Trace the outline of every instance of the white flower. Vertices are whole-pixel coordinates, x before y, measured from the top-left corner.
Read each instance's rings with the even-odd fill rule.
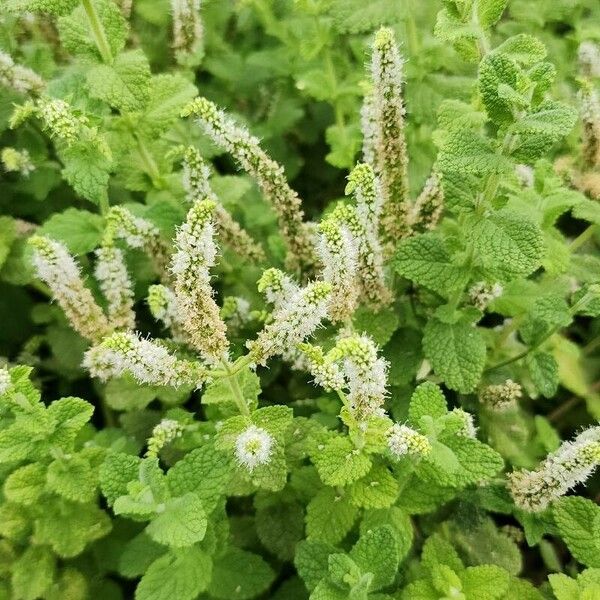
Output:
[[[588,83],[584,82],[579,93],[580,107],[580,115],[583,127],[582,137],[583,139],[583,156],[586,163],[589,167],[593,167],[600,166],[600,100],[597,91]]]
[[[372,158],[372,165],[381,182],[384,202],[382,222],[387,242],[396,240],[406,233],[406,212],[409,188],[408,181],[408,159],[406,143],[404,118],[405,112],[402,96],[403,65],[393,32],[390,28],[381,28],[376,32],[372,52],[371,71],[373,82],[372,97],[367,100],[369,107],[365,108],[363,121],[368,127],[365,137],[370,140],[368,156]]]
[[[99,345],[92,348],[85,353],[83,365],[90,371],[91,375],[102,379],[112,376],[118,376],[128,372],[140,383],[177,387],[192,384],[199,387],[205,378],[205,371],[200,364],[178,359],[163,346],[149,340],[141,338],[133,333],[115,333],[108,337]]]
[[[267,325],[259,334],[256,340],[246,343],[249,349],[253,359],[257,364],[265,364],[267,359],[272,356],[285,353],[294,349],[314,332],[327,315],[327,302],[331,289],[330,284],[321,281],[311,283],[292,294],[288,301],[273,312],[273,321]]]
[[[344,321],[351,317],[356,307],[360,290],[357,274],[357,265],[358,251],[356,242],[348,228],[332,219],[328,219],[319,224],[320,239],[318,250],[319,256],[323,265],[323,279],[332,285],[332,291],[329,302],[328,311],[331,321]]]
[[[108,235],[112,234],[116,238],[122,239],[132,248],[143,248],[153,243],[159,234],[158,228],[148,221],[140,217],[136,217],[127,209],[121,206],[113,206],[110,210],[106,218],[107,222]]]
[[[156,457],[162,448],[166,445],[182,435],[183,431],[182,425],[178,422],[172,419],[162,419],[153,429],[151,438],[148,441],[148,446],[146,454],[147,457]]]
[[[200,16],[200,0],[171,0],[171,5],[173,16],[173,46],[177,52],[190,53],[195,52],[202,40],[203,33],[202,22]]]
[[[578,51],[578,57],[579,63],[582,73],[585,77],[592,77],[590,78],[600,77],[600,46],[592,41],[585,41],[580,44]]]
[[[480,396],[480,401],[492,410],[502,412],[514,408],[517,404],[518,399],[522,396],[522,389],[520,385],[508,378],[503,384],[491,385],[484,389]]]
[[[35,171],[36,167],[32,162],[29,153],[26,149],[20,150],[10,147],[6,147],[2,149],[1,158],[4,168],[8,172],[18,172],[25,177],[29,176],[31,172]]]
[[[468,292],[469,297],[474,306],[483,312],[492,301],[501,296],[503,292],[503,286],[496,282],[492,284],[481,281],[472,285]]]
[[[564,494],[576,485],[586,481],[600,463],[600,425],[585,430],[572,441],[566,441],[554,452],[547,456],[537,469],[533,471],[524,470],[511,472],[508,477],[509,489],[515,503],[519,508],[531,512],[541,511],[548,507],[551,502]]]
[[[94,273],[102,291],[108,302],[108,318],[113,328],[118,329],[133,329],[135,325],[135,314],[133,310],[133,301],[134,297],[133,286],[128,274],[123,254],[121,250],[111,245],[100,247],[96,252],[97,261]]]
[[[451,413],[459,418],[461,422],[462,428],[456,433],[459,435],[465,437],[476,439],[477,429],[474,423],[474,419],[473,415],[465,411],[461,408],[454,408]]]
[[[337,390],[341,390],[346,387],[346,381],[343,372],[337,363],[327,360],[324,355],[320,347],[306,343],[300,344],[299,348],[306,358],[307,368],[314,378],[314,383],[326,389]]]
[[[214,231],[211,218],[216,204],[210,200],[202,200],[194,203],[187,216],[186,221],[178,230],[175,241],[177,252],[172,256],[171,270],[175,277],[175,289],[176,301],[182,325],[189,337],[190,342],[209,361],[219,360],[227,352],[229,345],[226,336],[226,328],[220,316],[220,311],[213,298],[213,291],[210,285],[210,275],[209,268],[214,265],[217,250],[213,238]]]
[[[271,203],[278,216],[280,230],[287,244],[290,254],[288,258],[291,266],[297,265],[309,267],[314,264],[314,248],[310,227],[303,220],[303,212],[301,208],[301,201],[296,192],[289,187],[282,167],[268,156],[260,146],[258,139],[250,135],[248,131],[238,125],[213,103],[205,98],[197,98],[183,110],[183,116],[195,114],[205,131],[216,143],[230,153],[255,180],[265,196]]]
[[[431,450],[431,445],[428,438],[419,433],[415,430],[403,424],[394,424],[390,429],[388,433],[388,446],[390,451],[394,457],[399,458],[407,455],[423,457],[429,454]]]
[[[257,284],[258,291],[264,294],[267,301],[274,305],[275,310],[279,310],[300,290],[300,286],[290,278],[287,274],[280,270],[275,268],[270,268],[264,271]]]
[[[441,218],[444,207],[444,196],[440,173],[434,171],[427,179],[423,188],[416,201],[407,211],[407,223],[413,231],[433,230]]]
[[[267,464],[270,460],[273,448],[275,442],[272,436],[264,429],[252,425],[237,436],[235,443],[235,455],[239,463],[244,466],[250,471],[260,465]]]
[[[364,420],[373,415],[380,415],[384,414],[383,406],[387,392],[386,387],[388,363],[383,357],[377,357],[377,346],[368,336],[353,336],[340,339],[334,348],[325,356],[328,362],[342,361],[344,375],[347,382],[348,392],[348,399],[351,408],[359,420]]]
[[[21,65],[15,64],[11,56],[4,52],[0,51],[0,86],[11,88],[16,91],[23,94],[32,93],[39,93],[45,86],[44,82],[40,76],[30,69]]]
[[[8,391],[12,384],[10,374],[6,367],[0,367],[0,396],[4,394]]]
[[[63,244],[42,236],[33,236],[28,240],[33,249],[33,263],[39,276],[49,287],[75,330],[88,339],[93,341],[100,339],[109,333],[111,329],[105,315],[95,301],[89,289],[85,287],[78,266]]]

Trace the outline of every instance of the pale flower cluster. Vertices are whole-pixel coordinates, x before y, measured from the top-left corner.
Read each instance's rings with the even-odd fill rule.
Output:
[[[273,311],[272,322],[268,323],[258,335],[256,340],[246,343],[254,363],[263,365],[270,357],[287,353],[296,349],[299,344],[313,334],[327,315],[328,298],[331,292],[331,285],[323,281],[311,282],[306,286],[293,292],[286,301]]]
[[[6,367],[0,367],[0,396],[6,393],[12,385],[10,373]]]
[[[368,147],[365,157],[370,163],[381,182],[384,203],[383,207],[382,224],[386,242],[396,241],[406,233],[406,212],[409,192],[408,175],[408,159],[405,135],[405,110],[402,96],[403,64],[392,29],[382,28],[376,32],[372,50],[371,71],[373,83],[373,90],[363,111],[363,125]]]
[[[133,329],[135,325],[135,314],[133,308],[133,301],[134,297],[133,286],[129,276],[122,251],[113,245],[106,245],[100,247],[96,252],[97,261],[95,267],[94,274],[108,303],[108,319],[113,329]]]
[[[203,29],[200,14],[200,0],[171,0],[171,6],[173,22],[173,46],[176,51],[188,54],[195,52],[201,44],[203,35]]]
[[[195,203],[189,211],[185,222],[178,230],[175,241],[176,251],[172,257],[171,270],[175,279],[175,295],[182,325],[188,335],[190,342],[208,361],[219,361],[228,350],[229,344],[226,337],[226,328],[219,314],[219,308],[213,299],[213,291],[210,285],[210,269],[215,263],[217,249],[213,239],[214,230],[211,219],[215,205],[211,200],[203,200]]]
[[[100,340],[112,330],[106,317],[94,299],[89,289],[85,286],[78,266],[63,244],[42,236],[33,236],[28,240],[33,250],[33,263],[39,276],[48,286],[74,328],[84,337],[92,341]]]
[[[39,93],[44,89],[45,84],[41,77],[29,68],[16,64],[10,55],[4,52],[0,51],[0,86],[6,87],[23,94],[35,93]]]
[[[503,288],[501,284],[497,283],[489,283],[481,281],[472,285],[468,292],[469,298],[474,306],[483,312],[488,307],[490,303],[501,296],[503,292]]]
[[[266,464],[270,461],[275,441],[271,435],[264,429],[251,425],[237,436],[235,443],[235,455],[239,464],[243,466],[251,472],[258,466]]]
[[[153,428],[151,437],[148,441],[147,448],[146,457],[157,457],[161,449],[168,444],[181,436],[183,432],[183,427],[179,422],[172,419],[163,419]]]
[[[184,156],[182,181],[188,201],[192,203],[203,200],[212,200],[215,204],[213,219],[217,235],[221,242],[229,247],[239,255],[251,261],[262,261],[265,257],[262,247],[239,224],[219,201],[210,186],[209,180],[210,176],[210,169],[196,148],[191,146],[186,149]]]
[[[556,499],[565,494],[577,484],[585,482],[600,463],[600,426],[595,426],[583,431],[572,441],[565,441],[556,451],[552,453],[533,471],[525,470],[515,471],[508,475],[510,492],[516,505],[523,510],[530,512],[538,512],[544,510]]]
[[[0,157],[5,170],[8,172],[17,172],[27,178],[36,168],[32,161],[29,153],[26,149],[20,150],[10,147],[6,147],[2,149]]]
[[[519,384],[508,378],[505,383],[487,386],[482,392],[480,396],[480,401],[493,411],[503,412],[516,407],[518,401],[522,395],[522,388]]]
[[[300,199],[295,191],[290,188],[282,167],[268,156],[260,146],[258,139],[250,135],[246,129],[238,125],[213,103],[204,98],[196,98],[183,112],[183,116],[196,115],[207,134],[220,146],[230,153],[255,180],[265,197],[269,200],[278,216],[279,228],[289,250],[288,262],[290,266],[311,267],[315,262],[315,251],[310,227],[304,222]]]
[[[390,429],[387,436],[390,453],[396,458],[400,458],[405,456],[424,457],[428,455],[431,451],[431,444],[427,437],[406,425],[402,424],[394,424]]]
[[[86,352],[83,364],[90,372],[92,376],[97,377],[103,380],[129,373],[140,383],[154,385],[178,387],[185,385],[201,386],[206,377],[204,368],[198,363],[179,359],[169,352],[167,348],[160,344],[140,337],[134,333],[118,332],[107,337],[99,344],[91,348]]]

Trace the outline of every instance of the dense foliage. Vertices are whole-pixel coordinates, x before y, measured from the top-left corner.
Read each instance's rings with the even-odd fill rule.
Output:
[[[595,0],[171,0],[2,0],[0,21],[0,598],[61,600],[104,599],[442,600],[592,600],[600,597],[600,483],[593,475],[600,459],[600,4]]]

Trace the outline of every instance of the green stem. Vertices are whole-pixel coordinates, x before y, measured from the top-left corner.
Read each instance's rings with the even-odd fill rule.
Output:
[[[240,413],[245,416],[249,416],[250,412],[247,404],[244,399],[243,394],[236,376],[230,364],[227,360],[223,359],[221,363],[224,369],[227,374],[226,378],[235,400],[236,405]]]
[[[596,230],[597,225],[594,223],[588,226],[585,230],[570,243],[569,248],[571,252],[575,252],[577,250],[592,238]]]
[[[104,62],[109,64],[113,62],[112,52],[103,26],[100,20],[93,3],[92,0],[82,0],[82,4],[87,16],[96,45]]]
[[[137,146],[145,168],[148,175],[151,178],[153,186],[158,189],[163,189],[163,182],[158,168],[154,159],[148,150],[144,142],[139,135],[136,135]]]

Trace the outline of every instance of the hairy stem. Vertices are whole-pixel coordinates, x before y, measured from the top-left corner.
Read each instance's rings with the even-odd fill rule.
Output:
[[[87,16],[96,45],[104,62],[109,64],[113,62],[112,52],[103,26],[100,20],[93,3],[92,0],[82,0],[82,4]]]

